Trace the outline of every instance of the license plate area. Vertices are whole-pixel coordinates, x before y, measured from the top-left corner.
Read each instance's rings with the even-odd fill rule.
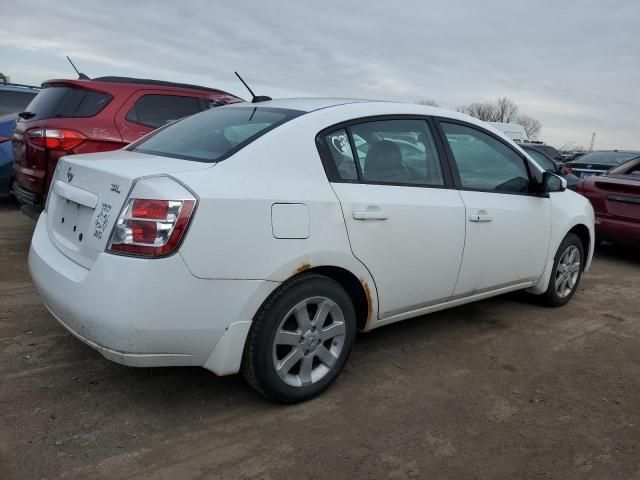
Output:
[[[59,197],[57,202],[57,206],[53,220],[54,229],[57,235],[70,243],[79,247],[88,239],[86,238],[89,224],[93,215],[94,209],[79,204],[71,200]]]

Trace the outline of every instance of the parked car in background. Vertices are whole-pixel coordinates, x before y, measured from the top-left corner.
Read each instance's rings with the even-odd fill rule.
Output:
[[[220,375],[242,372],[250,384],[267,397],[288,403],[305,400],[324,390],[342,371],[358,330],[368,330],[409,318],[520,289],[539,295],[549,307],[567,304],[577,289],[581,275],[590,265],[593,249],[593,210],[587,199],[565,189],[565,180],[542,170],[513,143],[478,120],[456,112],[410,104],[334,99],[290,99],[224,106],[180,120],[119,151],[64,157],[59,161],[47,206],[36,226],[29,256],[30,271],[44,304],[71,333],[115,362],[136,366],[200,365]]]
[[[603,240],[640,245],[640,155],[614,168],[601,176],[593,176],[583,179],[578,185],[576,190],[590,200],[594,208],[596,217],[595,224],[597,241]]]
[[[243,100],[224,91],[205,87],[161,81],[120,77],[101,77],[89,80],[49,80],[43,84],[43,89],[19,115],[12,137],[15,160],[15,177],[14,194],[20,202],[35,207],[37,213],[43,205],[57,163],[61,156],[119,149],[160,127],[186,116],[221,105]]]
[[[640,151],[612,150],[610,151],[596,151],[587,153],[575,160],[567,163],[566,165],[571,167],[575,175],[582,178],[593,175],[601,175],[605,173],[609,170],[639,155]]]
[[[574,175],[570,168],[567,168],[564,164],[549,156],[545,151],[549,151],[556,150],[552,147],[543,145],[520,144],[520,147],[524,149],[545,171],[562,176],[567,182],[567,188],[574,190],[579,181],[578,177]],[[548,147],[552,150],[547,149],[543,149],[540,147]]]
[[[488,124],[504,133],[507,137],[511,138],[514,142],[519,143],[528,142],[528,136],[523,126],[519,124],[514,123],[494,122],[487,122]]]
[[[565,161],[561,153],[554,147],[550,145],[542,143],[523,143],[530,148],[538,151],[553,159],[556,163],[564,163]]]
[[[22,111],[38,93],[40,89],[32,86],[10,83],[6,81],[6,77],[0,73],[0,196],[4,196],[10,193],[13,180],[13,152],[11,142],[12,131],[14,127],[17,118],[17,113]]]

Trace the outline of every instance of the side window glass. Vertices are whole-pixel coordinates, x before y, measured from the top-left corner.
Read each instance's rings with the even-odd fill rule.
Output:
[[[462,188],[511,193],[526,193],[529,189],[529,176],[524,160],[512,150],[501,142],[477,129],[456,124],[442,122],[441,124],[455,160],[460,175]]]
[[[127,120],[137,123],[155,128],[163,126],[174,121],[201,111],[199,99],[194,97],[169,95],[164,95],[148,94],[139,98],[126,116]]]
[[[325,140],[339,175],[342,180],[357,180],[358,178],[353,154],[346,131],[345,129],[341,129],[326,135]]]
[[[422,120],[387,120],[360,124],[352,127],[352,132],[358,160],[364,181],[398,184],[413,184],[437,186],[444,186],[444,180],[436,147],[426,121]]]

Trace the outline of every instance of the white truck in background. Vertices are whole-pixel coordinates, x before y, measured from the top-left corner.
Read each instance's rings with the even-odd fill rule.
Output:
[[[511,138],[514,142],[519,143],[528,143],[529,139],[527,134],[523,126],[518,124],[513,123],[491,122],[486,122],[495,128],[503,132],[507,137]]]

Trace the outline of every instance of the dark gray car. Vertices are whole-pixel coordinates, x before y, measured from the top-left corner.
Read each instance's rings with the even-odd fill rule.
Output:
[[[561,176],[567,180],[567,188],[574,190],[579,180],[579,178],[568,170],[562,163],[553,158],[540,149],[541,146],[535,145],[520,144],[520,147],[524,149],[544,170]]]

